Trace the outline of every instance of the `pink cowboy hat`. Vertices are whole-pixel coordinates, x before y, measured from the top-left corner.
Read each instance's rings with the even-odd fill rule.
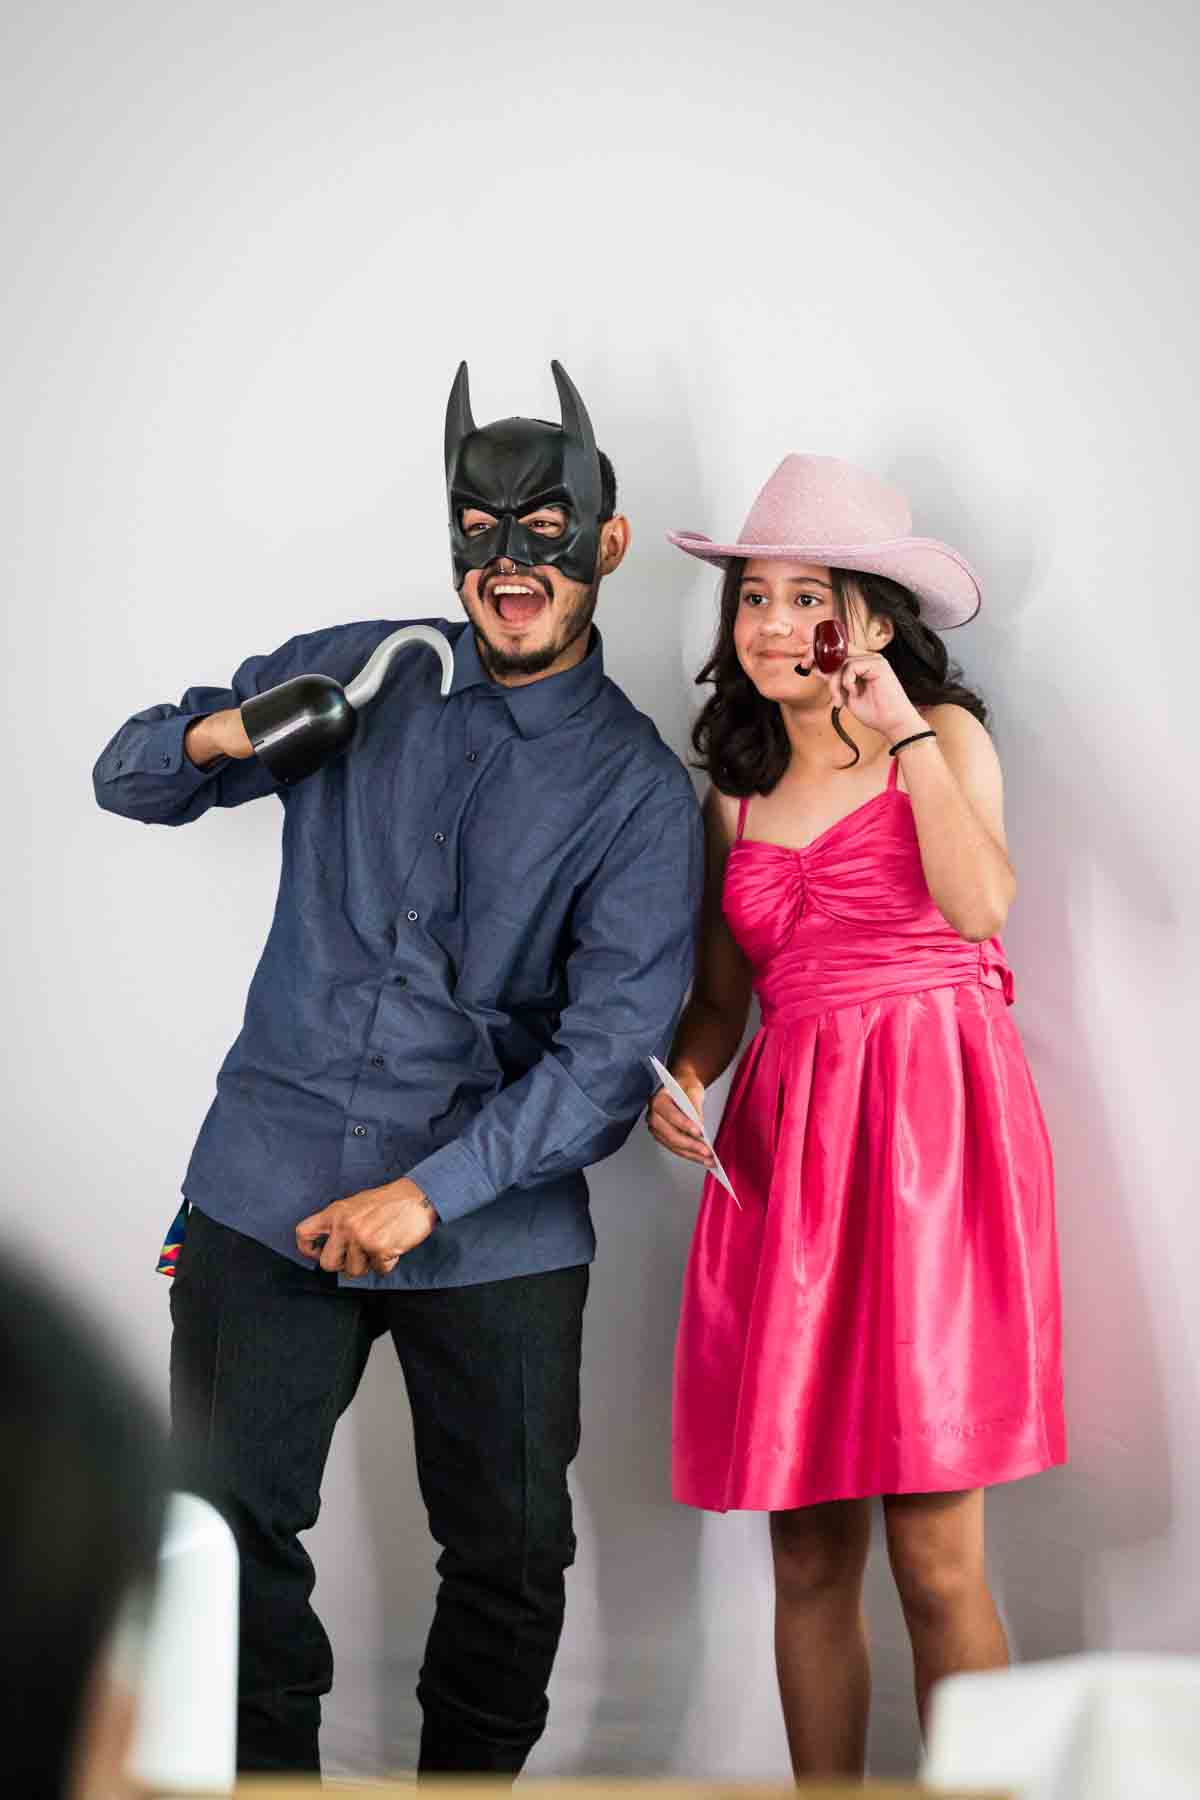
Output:
[[[885,576],[905,586],[919,599],[923,621],[940,630],[966,624],[979,610],[982,589],[967,560],[941,541],[912,535],[911,510],[903,493],[871,474],[835,457],[793,454],[786,456],[758,495],[736,542],[720,544],[697,532],[668,532],[669,541],[689,554],[723,568],[733,559],[765,558],[800,561]]]

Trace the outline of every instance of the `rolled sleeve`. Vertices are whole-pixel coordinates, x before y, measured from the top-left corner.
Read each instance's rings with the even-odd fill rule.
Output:
[[[98,793],[119,782],[130,783],[137,780],[170,781],[178,787],[180,778],[194,787],[200,786],[217,772],[217,764],[201,769],[191,762],[184,749],[184,739],[191,724],[205,715],[201,712],[171,711],[157,718],[137,714],[117,735],[96,763],[95,780]],[[229,760],[220,758],[220,767]]]
[[[626,1138],[652,1087],[646,1059],[667,1047],[691,980],[701,888],[702,843],[698,809],[689,787],[686,796],[665,806],[645,806],[628,820],[574,909],[566,968],[568,996],[551,1048],[533,1067],[484,1106],[458,1138],[408,1171],[446,1222],[469,1215],[508,1190],[582,1168],[614,1152]]]
[[[103,810],[146,823],[184,824],[201,815],[215,805],[233,806],[274,791],[276,785],[255,757],[241,762],[222,757],[201,768],[192,762],[184,748],[185,735],[193,722],[223,710],[239,707],[254,689],[243,684],[251,664],[243,664],[230,688],[190,688],[178,705],[162,704],[143,710],[123,725],[101,754],[92,772],[96,801]]]
[[[346,680],[362,659],[363,631],[375,636],[375,627],[337,627],[292,638],[272,653],[250,656],[238,667],[229,685],[189,687],[177,704],[160,703],[135,714],[115,733],[93,769],[94,792],[101,809],[146,823],[177,825],[192,821],[214,806],[231,807],[281,791],[267,769],[255,756],[242,759],[219,758],[201,768],[191,762],[183,746],[187,730],[196,721],[225,710],[238,709],[251,697],[312,668]]]

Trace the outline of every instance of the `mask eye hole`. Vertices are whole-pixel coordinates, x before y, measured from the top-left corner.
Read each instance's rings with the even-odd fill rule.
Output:
[[[522,516],[519,521],[522,526],[537,535],[549,539],[561,538],[565,533],[567,527],[568,515],[566,508],[556,505],[538,507],[533,511]]]
[[[459,521],[461,530],[466,538],[478,536],[495,528],[498,521],[494,516],[478,508],[469,506],[461,509]]]

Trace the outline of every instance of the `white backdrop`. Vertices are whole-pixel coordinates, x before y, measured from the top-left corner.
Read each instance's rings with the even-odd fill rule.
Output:
[[[1184,712],[1196,588],[1194,11],[1186,4],[965,7],[957,0],[608,5],[598,16],[461,2],[451,13],[355,0],[233,7],[8,0],[0,54],[5,203],[0,481],[6,590],[6,1234],[34,1244],[114,1325],[160,1395],[166,1386],[167,1286],[150,1271],[273,907],[279,819],[267,804],[166,833],[101,816],[90,800],[89,766],[122,718],[318,623],[455,610],[445,540],[440,443],[447,383],[467,354],[478,418],[553,407],[548,358],[561,357],[589,403],[636,529],[630,560],[601,596],[609,669],[679,750],[713,616],[712,580],[662,541],[668,526],[730,531],[785,450],[841,453],[903,483],[922,529],[962,546],[984,573],[986,611],[954,644],[994,704],[1020,892],[1008,934],[1021,1024],[1052,1128],[1060,1176],[1072,1464],[993,1496],[994,1573],[1021,1656],[1087,1647],[1200,1649],[1200,1450],[1196,1440],[1200,1246],[1189,1011],[1197,1004],[1196,718]],[[668,1498],[669,1370],[675,1306],[695,1187],[639,1133],[592,1183],[601,1244],[586,1337],[585,1437],[576,1480],[581,1545],[541,1768],[778,1776],[787,1768],[771,1664],[769,1564],[762,1518],[687,1513]],[[341,1678],[326,1714],[330,1762],[365,1771],[412,1757],[414,1673],[433,1583],[397,1369],[381,1349],[336,1444],[314,1550]],[[878,1651],[873,1768],[906,1770],[918,1753],[900,1618],[876,1556],[869,1598]]]

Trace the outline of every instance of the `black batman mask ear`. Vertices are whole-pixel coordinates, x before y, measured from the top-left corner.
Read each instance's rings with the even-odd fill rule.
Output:
[[[445,469],[447,481],[451,479],[458,453],[464,439],[476,430],[471,409],[467,361],[463,360],[459,365],[447,404],[444,443]]]
[[[554,359],[551,366],[559,398],[562,427],[565,439],[563,464],[564,484],[572,496],[580,518],[598,520],[602,509],[602,485],[599,458],[589,417],[581,397],[560,363]]]

